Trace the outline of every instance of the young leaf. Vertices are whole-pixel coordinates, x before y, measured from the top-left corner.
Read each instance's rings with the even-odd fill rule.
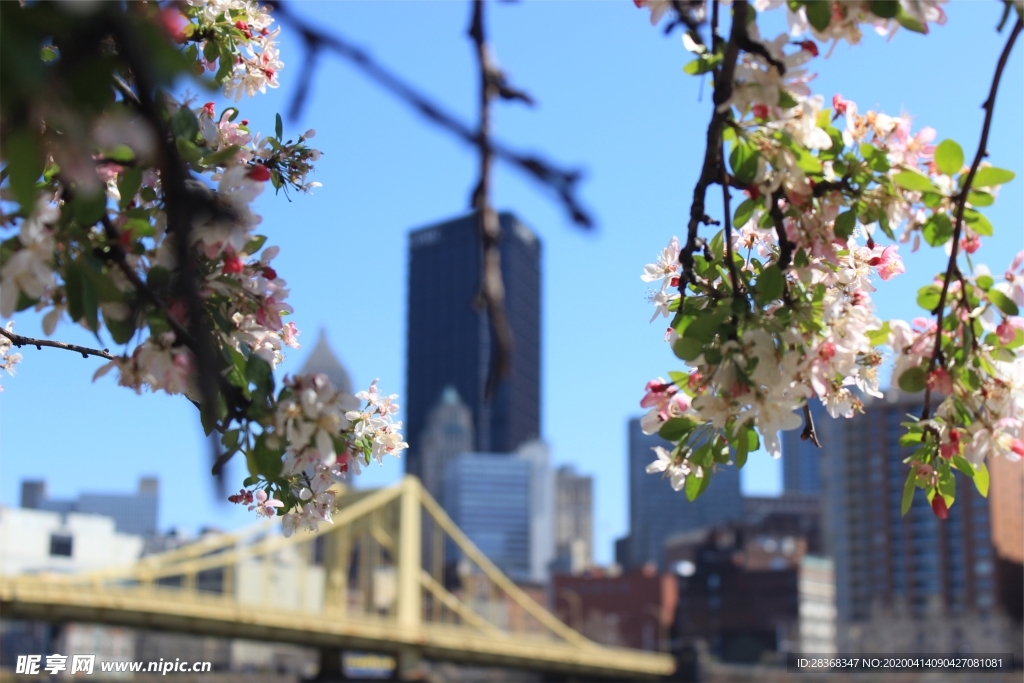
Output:
[[[952,459],[953,465],[965,475],[973,479],[976,474],[976,471],[969,462],[962,456],[958,455],[954,455]]]
[[[748,199],[739,204],[733,216],[733,224],[734,228],[740,228],[748,222],[752,217],[757,204],[752,199]]]
[[[972,183],[972,187],[991,187],[1007,183],[1015,177],[1015,173],[1009,170],[993,167],[985,167],[978,170],[975,175]]]
[[[944,213],[935,213],[929,218],[922,228],[922,232],[926,242],[932,246],[940,246],[949,241],[953,233],[953,227],[950,218]]]
[[[853,233],[856,222],[856,214],[852,211],[846,211],[837,217],[834,224],[834,231],[836,236],[843,239],[849,238]]]
[[[899,186],[908,190],[922,192],[939,192],[939,189],[933,184],[929,178],[920,172],[907,170],[897,173],[893,178],[894,182]]]
[[[913,367],[903,372],[898,381],[899,388],[909,393],[915,393],[921,391],[926,387],[927,379],[925,371],[920,367]]]
[[[990,479],[986,465],[983,461],[977,467],[973,480],[976,488],[982,497],[987,497],[988,495]]]
[[[964,162],[964,153],[960,145],[956,142],[949,139],[944,140],[936,147],[934,155],[935,162],[939,170],[945,174],[951,176],[958,172],[962,169]]]
[[[283,124],[282,119],[279,113],[276,116],[275,131],[277,140],[282,140],[283,136]]]
[[[1003,313],[1008,316],[1015,316],[1019,315],[1019,309],[1015,302],[1008,297],[1002,292],[991,288],[986,294],[989,301]]]
[[[903,490],[901,505],[901,516],[906,515],[911,506],[916,488],[916,471],[912,468],[907,477]]]
[[[763,270],[757,281],[755,298],[760,306],[764,306],[777,299],[782,295],[784,288],[785,278],[781,270],[775,263]]]

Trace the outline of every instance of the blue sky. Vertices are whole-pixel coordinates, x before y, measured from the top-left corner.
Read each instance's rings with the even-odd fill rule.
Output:
[[[541,152],[561,164],[586,170],[580,194],[599,222],[589,234],[572,227],[561,209],[529,181],[500,165],[495,175],[494,204],[517,213],[543,240],[543,430],[556,463],[571,463],[595,477],[595,551],[599,563],[612,560],[612,541],[627,531],[626,421],[639,413],[643,383],[678,366],[651,317],[639,272],[684,225],[702,156],[711,89],[680,70],[689,59],[677,34],[665,38],[630,1],[552,1],[489,5],[489,31],[500,63],[539,103],[535,109],[499,103],[495,115],[496,136],[520,149]],[[303,348],[290,354],[281,373],[297,371],[322,327],[359,386],[377,377],[387,392],[404,392],[406,257],[408,230],[465,212],[476,175],[472,151],[425,123],[346,64],[325,54],[301,120],[285,124],[292,135],[316,127],[315,145],[324,152],[315,178],[325,187],[289,202],[268,192],[259,202],[264,231],[283,251],[274,266],[289,281]],[[157,474],[162,483],[161,526],[234,528],[254,521],[250,514],[215,499],[206,447],[194,408],[183,400],[160,395],[136,396],[109,377],[91,383],[98,362],[53,350],[26,349],[16,377],[0,379],[0,503],[16,506],[22,478],[46,478],[53,495],[133,490],[140,475]],[[929,125],[960,142],[972,159],[980,131],[983,102],[1004,37],[995,33],[1001,4],[959,1],[946,6],[950,21],[926,37],[902,31],[890,42],[869,33],[857,48],[843,44],[810,65],[821,74],[811,86],[828,98],[837,91],[866,108],[913,115],[916,128]],[[348,37],[470,122],[475,114],[476,84],[472,49],[465,35],[469,12],[465,2],[301,2],[300,13]],[[990,149],[992,163],[1024,174],[1024,73],[1019,45],[1003,78]],[[987,212],[997,231],[977,256],[999,274],[1024,243],[1024,197],[1019,176]],[[916,316],[913,293],[943,266],[942,250],[905,254],[908,273],[880,288],[875,300],[882,318]],[[272,131],[275,111],[286,111],[302,64],[301,46],[283,30],[281,89],[241,104],[256,129]],[[772,494],[780,489],[780,466],[763,454],[753,455],[743,473],[744,490]],[[362,478],[359,485],[376,486],[397,480],[403,464],[391,459]],[[88,345],[90,335],[63,323],[55,337]],[[26,335],[40,334],[37,320],[19,314],[16,329]],[[783,24],[778,15],[762,20],[762,34],[773,37]],[[241,482],[241,463],[232,463],[228,484]]]

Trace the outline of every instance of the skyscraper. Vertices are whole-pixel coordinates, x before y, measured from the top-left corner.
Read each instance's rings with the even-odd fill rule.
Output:
[[[448,461],[461,453],[473,451],[474,433],[471,412],[454,387],[448,385],[443,392],[441,399],[430,412],[421,436],[419,449],[422,472],[421,481],[429,493],[440,502],[444,500],[443,489],[444,474]]]
[[[783,488],[786,493],[819,493],[821,489],[821,463],[822,451],[809,440],[801,440],[802,429],[786,430],[780,434],[782,443]],[[832,419],[819,401],[812,400],[808,402],[815,425]]]
[[[530,509],[532,464],[529,460],[506,454],[463,453],[448,461],[445,469],[443,506],[454,522],[477,547],[504,573],[517,582],[531,579],[530,552],[531,548]],[[449,550],[449,560],[457,560],[460,553],[452,546]]]
[[[1003,612],[998,603],[999,589],[990,526],[989,504],[966,479],[958,477],[956,502],[945,522],[936,518],[922,490],[918,489],[908,515],[901,516],[901,499],[908,468],[903,462],[912,449],[898,445],[908,414],[921,414],[920,396],[911,396],[892,389],[884,399],[866,401],[864,414],[851,419],[821,419],[816,426],[822,443],[823,489],[823,529],[828,552],[835,560],[839,652],[1009,652]]]
[[[475,214],[413,231],[410,236],[410,254],[405,427],[410,448],[405,459],[408,472],[423,478],[422,441],[428,415],[448,385],[454,387],[472,412],[475,452],[512,453],[522,444],[540,437],[540,266],[541,246],[537,237],[511,213],[499,215],[501,230],[500,249],[508,318],[514,339],[510,375],[503,380],[491,402],[485,399],[485,387],[493,351],[492,336],[486,312],[473,306],[479,287],[481,256]]]
[[[157,533],[159,504],[159,485],[156,477],[141,477],[136,494],[109,494],[83,493],[76,499],[55,499],[48,496],[45,481],[22,481],[21,508],[44,510],[62,514],[79,513],[113,518],[117,533],[144,536],[150,536]]]
[[[630,537],[622,548],[627,556],[618,558],[628,569],[652,562],[662,566],[663,543],[672,535],[688,530],[717,525],[727,521],[737,521],[743,518],[744,512],[738,469],[734,466],[719,467],[707,489],[697,500],[689,502],[683,492],[674,491],[666,479],[656,474],[648,474],[645,467],[657,458],[651,448],[659,445],[671,448],[670,444],[656,435],[647,435],[642,432],[639,417],[629,422],[629,489]]]
[[[577,573],[593,565],[593,477],[578,474],[571,465],[559,467],[555,474],[555,518],[554,522],[555,544],[555,571]]]

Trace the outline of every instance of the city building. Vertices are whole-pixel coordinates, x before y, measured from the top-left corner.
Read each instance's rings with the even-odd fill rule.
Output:
[[[785,493],[796,493],[817,494],[822,490],[821,473],[822,450],[811,441],[801,439],[802,429],[794,429],[781,432],[783,477],[783,489]],[[819,400],[811,400],[807,403],[816,426],[831,419]]]
[[[443,507],[454,522],[477,547],[508,577],[517,581],[529,581],[531,577],[530,501],[533,464],[528,460],[508,454],[462,453],[449,460],[445,470]],[[459,554],[452,543],[449,549],[449,562],[459,562]]]
[[[352,380],[348,372],[331,348],[327,339],[325,330],[320,329],[316,343],[299,372],[304,375],[313,374],[325,374],[339,392],[352,396],[354,393]]]
[[[718,468],[706,491],[695,501],[688,501],[683,492],[674,491],[666,479],[655,474],[648,474],[645,469],[655,458],[653,447],[660,446],[671,448],[670,444],[656,435],[647,435],[642,432],[639,417],[630,421],[628,434],[629,452],[628,468],[630,533],[627,541],[617,545],[617,561],[627,569],[637,568],[651,562],[665,570],[662,555],[664,543],[672,535],[689,530],[716,526],[725,522],[742,520],[744,513],[738,469],[731,465]]]
[[[524,443],[540,438],[540,366],[541,244],[536,235],[509,212],[499,214],[501,230],[500,249],[506,311],[513,338],[509,376],[503,378],[489,401],[485,389],[494,348],[487,314],[477,303],[481,269],[481,252],[477,232],[477,217],[473,214],[413,231],[410,235],[407,356],[407,384],[405,394],[405,434],[410,447],[405,458],[407,471],[424,479],[423,440],[428,417],[447,386],[453,386],[472,413],[474,453],[511,453]]]
[[[706,642],[711,652],[724,661],[754,664],[765,659],[777,660],[779,655],[798,650],[800,634],[800,585],[801,563],[806,555],[807,541],[799,536],[780,535],[762,527],[736,522],[714,527],[687,531],[667,539],[664,555],[678,582],[678,600],[672,632],[673,641],[681,645],[701,639]]]
[[[578,575],[557,574],[552,577],[551,602],[554,613],[565,623],[592,640],[601,644],[653,651],[668,651],[670,647],[670,631],[678,597],[676,579],[673,575],[659,573],[652,563],[629,572],[607,571],[595,568]]]
[[[66,573],[87,571],[132,564],[142,555],[143,537],[121,533],[116,528],[115,520],[109,517],[71,512],[64,514],[46,510],[0,507],[0,575],[48,572]]]
[[[576,473],[574,466],[568,465],[557,469],[555,473],[555,504],[554,527],[555,557],[552,572],[578,574],[593,565],[593,477]]]
[[[893,653],[1010,652],[1022,650],[1019,632],[999,598],[1004,592],[993,541],[989,502],[965,479],[958,477],[956,500],[947,520],[937,519],[920,488],[907,515],[901,515],[901,499],[908,468],[903,462],[912,449],[898,445],[908,414],[921,415],[920,398],[893,390],[883,399],[865,401],[865,413],[850,420],[819,420],[816,427],[822,443],[823,529],[827,552],[834,560],[838,625],[837,646],[840,653]]]
[[[996,579],[999,590],[997,600],[1018,628],[1024,619],[1024,459],[1013,462],[1005,458],[996,458],[989,461],[990,483],[989,497],[993,544],[996,555]]]
[[[530,522],[530,581],[540,584],[546,584],[549,576],[549,568],[555,556],[555,538],[554,534],[555,512],[555,479],[550,464],[550,449],[545,442],[537,440],[524,443],[519,446],[514,457],[527,461],[530,465],[530,496],[528,508],[528,515]]]
[[[459,454],[473,451],[474,435],[472,414],[455,387],[449,385],[443,390],[440,399],[429,414],[421,435],[419,449],[422,466],[421,481],[428,492],[438,501],[444,501],[442,486],[444,473],[448,462]]]
[[[776,534],[798,536],[806,540],[808,552],[815,555],[823,553],[820,530],[821,524],[821,502],[819,494],[802,492],[784,492],[779,496],[743,496],[744,516],[746,523]]]
[[[836,618],[834,568],[831,559],[806,554],[800,559],[798,585],[799,623],[799,653],[818,654],[828,655],[836,653]]]
[[[156,477],[141,477],[136,494],[111,494],[83,493],[76,499],[55,499],[48,496],[45,480],[27,480],[22,482],[21,508],[53,512],[62,515],[74,513],[112,518],[118,533],[140,536],[156,535],[158,524],[159,500],[159,485]]]

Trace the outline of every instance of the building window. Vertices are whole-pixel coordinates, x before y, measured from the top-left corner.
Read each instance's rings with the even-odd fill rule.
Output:
[[[57,556],[71,557],[73,546],[73,536],[62,534],[51,534],[50,539],[50,556]]]

